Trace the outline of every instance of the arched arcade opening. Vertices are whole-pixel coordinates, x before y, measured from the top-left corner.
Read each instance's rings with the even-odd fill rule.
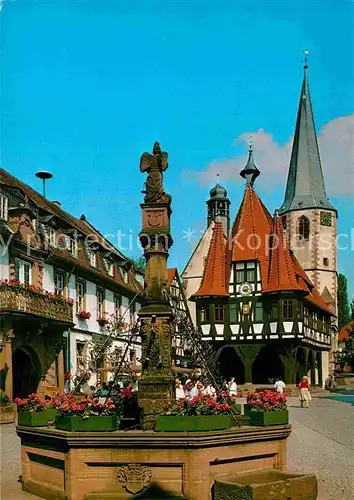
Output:
[[[20,347],[15,350],[13,354],[13,398],[19,397],[22,398],[34,392],[37,392],[41,376],[41,366],[39,358],[35,351],[31,348],[26,346],[27,347]]]

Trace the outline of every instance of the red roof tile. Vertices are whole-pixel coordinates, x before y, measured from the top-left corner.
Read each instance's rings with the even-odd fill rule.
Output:
[[[171,268],[169,269],[168,270],[168,284],[170,285],[175,277],[177,270],[177,268]]]
[[[297,268],[284,238],[284,231],[282,221],[280,217],[276,214],[274,221],[274,226],[270,241],[270,256],[269,271],[267,283],[262,292],[293,291],[302,291],[308,293],[310,292],[304,281],[303,277],[296,272]]]
[[[340,342],[344,342],[349,336],[349,332],[354,329],[354,320],[353,320],[343,327],[341,329],[339,332],[338,337],[338,341]]]
[[[239,211],[231,231],[231,240],[229,244],[230,253],[229,258],[229,262],[256,260],[260,263],[261,275],[263,286],[267,283],[269,259],[268,253],[268,244],[273,224],[272,218],[268,211],[254,190],[252,186],[247,186],[245,192]]]
[[[225,256],[226,243],[225,240],[222,223],[216,221],[214,228],[205,265],[202,279],[200,287],[196,293],[192,297],[214,296],[223,297],[229,297],[226,287]]]

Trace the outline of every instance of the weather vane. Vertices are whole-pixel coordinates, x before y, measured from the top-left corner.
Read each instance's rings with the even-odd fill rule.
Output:
[[[252,152],[253,150],[253,146],[252,135],[250,135],[249,142],[249,152]]]
[[[217,183],[219,183],[219,178],[220,174],[218,172],[216,175],[217,179]]]

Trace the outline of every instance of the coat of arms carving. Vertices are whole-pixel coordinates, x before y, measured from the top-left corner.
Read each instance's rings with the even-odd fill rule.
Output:
[[[151,481],[152,476],[152,472],[148,467],[137,464],[130,464],[120,468],[117,473],[117,477],[122,486],[127,493],[135,494],[141,491],[149,485]]]

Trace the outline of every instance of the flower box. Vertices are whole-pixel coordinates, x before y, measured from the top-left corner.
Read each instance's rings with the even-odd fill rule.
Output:
[[[116,413],[115,415],[103,416],[90,416],[85,419],[78,415],[73,415],[69,416],[65,415],[58,415],[56,422],[56,429],[75,432],[82,432],[89,431],[87,432],[102,431],[116,431],[118,424]]]
[[[25,426],[31,426],[35,427],[46,426],[51,423],[55,421],[57,414],[57,409],[48,409],[43,411],[18,411],[18,425]]]
[[[172,416],[158,416],[156,420],[155,431],[187,431],[191,432],[196,431],[201,431],[222,430],[230,428],[232,424],[232,418],[226,414],[220,415],[211,415],[189,416],[182,416],[178,415]]]
[[[265,426],[272,425],[284,425],[289,423],[289,417],[288,410],[282,410],[278,411],[249,411],[248,416],[249,416],[250,424],[253,425]]]

